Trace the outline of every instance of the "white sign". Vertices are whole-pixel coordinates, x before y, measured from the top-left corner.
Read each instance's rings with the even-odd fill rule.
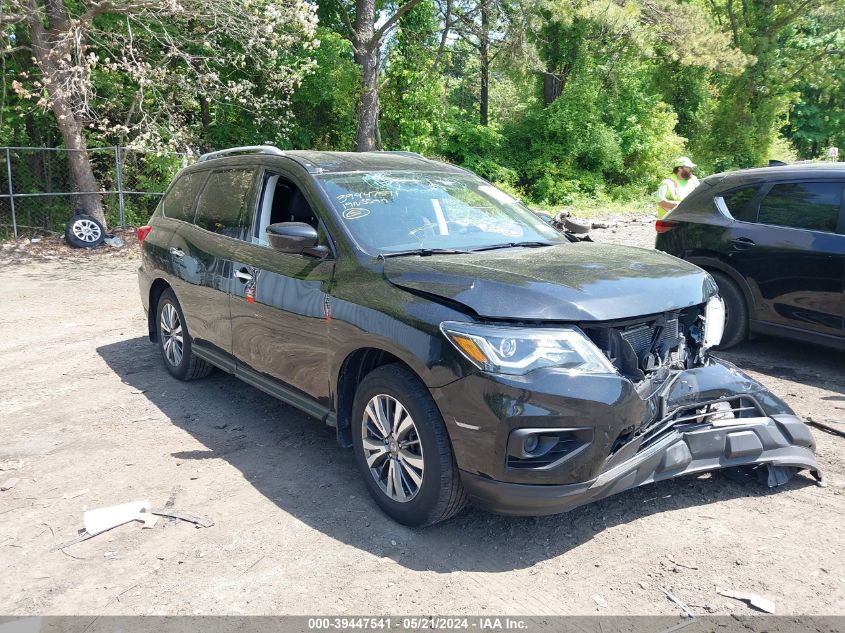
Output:
[[[839,154],[839,152],[838,147],[830,147],[828,151],[828,156],[831,158],[837,158]]]

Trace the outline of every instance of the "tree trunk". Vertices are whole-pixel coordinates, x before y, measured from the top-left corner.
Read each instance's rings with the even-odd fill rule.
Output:
[[[208,152],[212,151],[209,132],[211,122],[209,102],[203,95],[199,98],[202,134],[202,140],[204,151]]]
[[[99,185],[93,171],[88,153],[82,125],[74,115],[66,99],[62,97],[52,97],[52,108],[58,122],[59,129],[62,134],[67,151],[72,190],[79,192],[94,192],[99,191]],[[106,226],[105,216],[100,194],[94,193],[84,193],[73,196],[74,208],[80,208]]]
[[[106,226],[105,216],[100,194],[91,192],[99,192],[99,185],[93,171],[87,149],[83,126],[73,106],[73,95],[62,88],[67,83],[62,71],[53,60],[56,55],[38,12],[33,10],[28,19],[34,56],[44,77],[44,83],[50,99],[52,109],[67,150],[72,191],[81,193],[72,197],[75,208],[80,208]],[[55,2],[47,2],[47,9],[51,22],[62,22],[65,18]]]
[[[483,0],[481,6],[481,30],[479,39],[481,84],[480,89],[480,125],[487,126],[489,122],[489,8],[486,0]]]
[[[560,76],[555,72],[552,67],[543,74],[543,101],[545,106],[551,105],[560,95],[562,91],[562,87],[563,83]]]
[[[365,47],[356,57],[363,70],[363,86],[358,109],[357,122],[356,151],[362,152],[375,150],[376,144],[377,128],[379,108],[378,89],[379,45]]]
[[[357,117],[356,152],[371,151],[375,148],[378,116],[378,77],[380,50],[380,42],[374,37],[375,25],[375,0],[356,0],[356,20],[354,37],[355,61],[362,67],[362,91],[359,99]]]

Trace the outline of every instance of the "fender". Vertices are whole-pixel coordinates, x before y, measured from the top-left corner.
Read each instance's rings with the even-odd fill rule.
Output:
[[[451,354],[451,347],[445,344],[438,333],[434,335],[418,330],[420,336],[429,339],[428,349],[433,352],[427,358],[414,353],[387,337],[371,333],[364,334],[347,343],[336,348],[329,359],[329,374],[331,401],[336,404],[337,400],[337,388],[345,362],[355,353],[367,349],[388,353],[407,365],[428,388],[436,388],[444,386],[465,376],[464,366],[456,354]],[[436,358],[437,364],[432,364]],[[454,362],[447,362],[452,358]]]
[[[734,269],[716,256],[702,255],[692,255],[684,259],[706,270],[714,270],[724,273],[734,281],[740,289],[746,302],[749,312],[749,320],[753,320],[756,313],[756,303],[750,287],[745,278]]]

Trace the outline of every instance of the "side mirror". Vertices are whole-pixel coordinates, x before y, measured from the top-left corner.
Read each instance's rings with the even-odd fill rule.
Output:
[[[295,254],[306,254],[321,258],[327,256],[329,252],[328,248],[324,246],[318,246],[318,234],[316,229],[307,223],[297,222],[284,222],[272,224],[267,227],[267,238],[272,248],[281,252]]]

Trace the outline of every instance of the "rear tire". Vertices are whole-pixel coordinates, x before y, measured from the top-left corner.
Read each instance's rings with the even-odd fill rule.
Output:
[[[365,376],[358,388],[354,400],[351,425],[354,453],[359,470],[372,497],[382,510],[395,521],[411,527],[427,526],[443,521],[459,513],[467,503],[467,497],[461,482],[447,430],[439,411],[427,388],[411,371],[398,363],[377,368]]]
[[[171,375],[179,380],[186,381],[202,378],[208,376],[214,368],[211,364],[197,357],[192,351],[192,343],[181,307],[172,289],[169,288],[163,291],[159,299],[156,314],[157,337],[162,358],[166,368]]]
[[[748,309],[742,292],[736,283],[725,274],[718,272],[710,272],[718,286],[720,294],[725,304],[726,316],[724,332],[721,343],[716,348],[722,350],[730,348],[740,343],[748,337]]]

